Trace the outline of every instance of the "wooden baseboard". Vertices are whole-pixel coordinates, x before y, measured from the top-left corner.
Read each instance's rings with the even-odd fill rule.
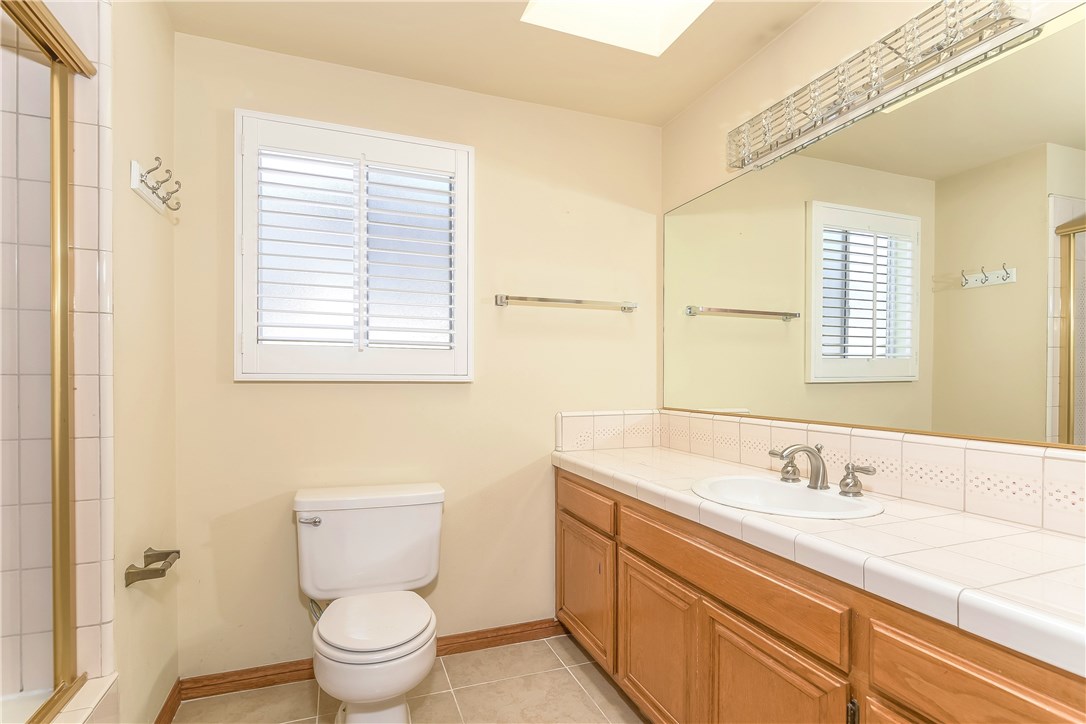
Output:
[[[155,724],[171,724],[181,704],[181,680],[180,678],[175,681],[162,706],[159,713],[155,719]]]
[[[188,700],[307,680],[314,678],[312,659],[303,659],[214,674],[204,675],[181,679],[181,700]]]
[[[239,670],[180,679],[171,691],[155,724],[169,724],[182,701],[313,679],[312,659],[303,659]],[[442,656],[540,639],[565,634],[565,628],[554,618],[437,637],[437,655]]]
[[[553,636],[564,634],[565,630],[561,623],[554,619],[545,619],[536,621],[438,637],[437,644],[437,655],[442,656],[546,638]]]

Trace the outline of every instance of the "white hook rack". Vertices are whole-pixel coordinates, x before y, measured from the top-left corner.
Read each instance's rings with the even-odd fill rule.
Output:
[[[135,159],[131,162],[130,185],[133,191],[151,206],[157,212],[167,217],[175,225],[179,220],[177,213],[181,205],[180,200],[171,201],[172,197],[181,189],[181,181],[172,179],[173,172],[169,169],[164,170],[165,177],[159,181],[150,175],[159,170],[162,165],[161,157],[155,157],[155,165],[146,170],[142,169],[139,163]],[[172,183],[172,188],[165,188]]]
[[[1015,267],[1008,268],[1005,263],[991,271],[987,270],[982,265],[980,273],[967,274],[963,268],[960,273],[960,287],[964,289],[998,286],[1017,282],[1017,271]]]

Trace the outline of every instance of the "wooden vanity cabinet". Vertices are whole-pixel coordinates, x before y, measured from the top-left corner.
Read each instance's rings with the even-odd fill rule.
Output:
[[[614,672],[615,602],[615,576],[616,542],[585,525],[561,509],[557,515],[556,542],[556,605],[557,617],[598,662],[610,673]]]
[[[654,721],[676,723],[702,720],[694,710],[698,703],[697,682],[699,596],[697,592],[623,549],[619,554],[618,599],[618,682]]]
[[[703,678],[706,686],[707,722],[759,722],[765,724],[820,724],[841,721],[849,706],[849,682],[843,676],[752,625],[739,616],[704,598],[701,604]]]
[[[648,716],[656,722],[712,722],[895,724],[932,721],[1005,722],[1086,722],[1086,680],[1024,656],[672,514],[560,470],[556,478],[557,520],[556,581],[558,618]]]

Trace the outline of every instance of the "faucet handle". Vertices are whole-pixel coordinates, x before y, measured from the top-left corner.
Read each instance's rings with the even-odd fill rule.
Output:
[[[768,455],[773,458],[778,459],[785,459],[781,451],[776,449],[772,449],[768,451]]]
[[[815,450],[820,454],[821,454],[824,448],[823,444],[818,444],[814,445]]]
[[[839,483],[840,491],[840,495],[848,497],[859,497],[863,495],[862,490],[862,483],[856,473],[871,475],[876,474],[876,469],[872,466],[859,466],[850,462],[845,465],[845,474]]]

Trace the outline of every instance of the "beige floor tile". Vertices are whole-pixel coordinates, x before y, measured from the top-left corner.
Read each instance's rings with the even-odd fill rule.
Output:
[[[566,668],[454,690],[455,696],[465,722],[472,724],[486,722],[501,724],[519,724],[538,723],[571,724],[606,722],[605,716]]]
[[[451,688],[448,677],[440,659],[436,659],[430,672],[424,680],[407,694],[407,698],[411,698],[444,691],[449,691]]]
[[[612,724],[640,724],[649,721],[639,713],[636,707],[596,663],[589,663],[569,668],[578,681],[604,713]]]
[[[320,688],[318,700],[318,714],[335,713],[341,705],[341,701],[333,697]]]
[[[571,637],[567,635],[563,635],[546,639],[547,642],[565,665],[570,666],[585,663],[592,661],[591,656]]]
[[[447,691],[408,699],[412,724],[462,724],[462,719],[452,692]]]
[[[449,681],[454,689],[467,686],[556,669],[562,667],[562,663],[544,640],[527,642],[477,651],[445,656],[443,660]]]
[[[178,724],[225,724],[230,723],[275,724],[294,721],[317,715],[318,686],[313,680],[182,702],[174,721]]]

